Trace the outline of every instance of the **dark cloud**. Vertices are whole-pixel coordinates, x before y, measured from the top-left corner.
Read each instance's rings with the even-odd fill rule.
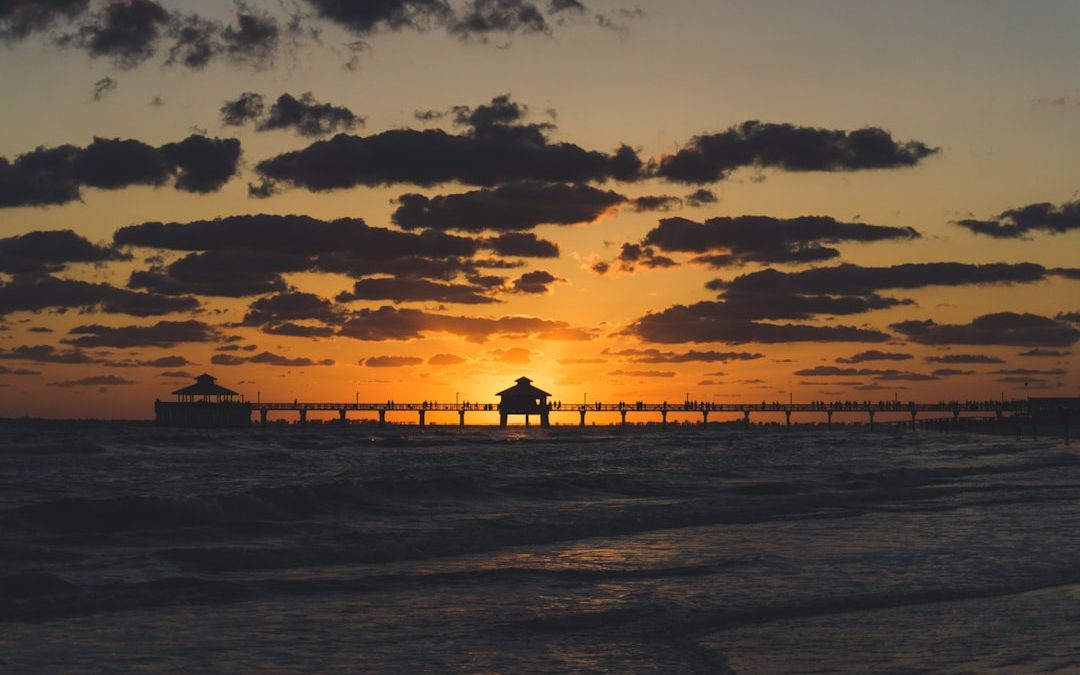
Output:
[[[631,324],[627,332],[647,341],[661,343],[718,342],[737,344],[753,342],[764,343],[805,342],[884,342],[891,338],[878,330],[848,326],[819,326],[800,324],[771,324],[740,318],[731,318],[725,303],[705,301],[689,305],[677,305],[656,313],[648,313]]]
[[[259,67],[269,64],[278,50],[281,32],[276,20],[266,14],[257,14],[248,10],[242,3],[239,10],[235,15],[236,23],[225,27],[221,30],[221,39],[224,46],[224,53],[231,60],[238,63],[246,63]]]
[[[647,212],[656,211],[667,212],[682,205],[682,200],[677,197],[669,195],[650,195],[636,198],[631,201],[632,208],[636,212]]]
[[[947,354],[945,355],[935,355],[926,357],[926,361],[930,363],[957,364],[997,364],[1004,363],[1004,360],[992,356],[973,354]]]
[[[1000,375],[1032,375],[1055,376],[1063,376],[1067,374],[1066,370],[1061,368],[1049,369],[1036,369],[1018,368],[1016,369],[1004,369],[989,371],[989,374]]]
[[[846,315],[910,304],[911,300],[880,296],[875,291],[889,289],[908,289],[937,286],[979,285],[1036,282],[1046,278],[1046,269],[1039,265],[1028,263],[998,263],[979,265],[956,263],[915,263],[881,267],[864,267],[850,264],[810,269],[798,272],[782,272],[771,268],[739,276],[729,281],[715,280],[707,284],[708,288],[719,291],[724,301],[723,309],[730,316],[736,318],[803,318],[820,314]]]
[[[219,110],[219,116],[223,125],[230,126],[241,126],[249,122],[255,122],[264,116],[265,104],[263,97],[259,94],[252,92],[243,92],[237,99],[223,103]]]
[[[191,311],[200,308],[199,301],[190,297],[173,297],[152,293],[143,293],[115,287],[105,283],[95,283],[37,275],[31,276],[17,276],[9,283],[0,283],[0,316],[20,311],[36,312],[47,309],[67,309],[76,308],[88,311],[94,310],[107,313],[125,314],[144,317]]]
[[[269,334],[305,338],[315,338],[330,337],[335,334],[336,329],[330,326],[315,326],[307,324],[299,324],[292,322],[285,322],[280,324],[269,325],[263,326],[262,331]]]
[[[306,357],[299,357],[291,358],[265,351],[246,359],[248,363],[259,364],[282,367],[298,367],[321,366],[330,366],[334,365],[335,361],[331,359],[325,359],[317,360]]]
[[[560,251],[559,246],[552,241],[540,238],[533,233],[509,232],[496,237],[486,240],[487,245],[499,255],[510,257],[528,257],[551,258],[559,257]]]
[[[452,10],[446,0],[379,0],[372,2],[350,2],[339,0],[305,0],[316,12],[319,17],[333,22],[358,35],[365,36],[379,30],[422,29],[427,28],[436,23],[440,23],[452,16]]]
[[[306,357],[299,357],[291,358],[265,351],[250,357],[245,357],[223,354],[214,355],[210,360],[214,365],[229,366],[236,366],[248,364],[259,364],[280,367],[297,367],[330,366],[334,365],[335,361],[331,359],[316,360]]]
[[[70,337],[62,341],[78,347],[111,347],[118,348],[141,347],[172,347],[179,343],[193,343],[214,341],[220,338],[220,334],[216,328],[200,321],[188,320],[186,321],[160,321],[155,324],[144,326],[133,325],[118,327],[111,327],[100,325],[84,325],[73,328],[69,333]]]
[[[674,154],[661,158],[655,168],[656,175],[674,182],[700,184],[720,181],[737,168],[749,166],[778,168],[790,171],[847,171],[911,166],[939,151],[917,141],[897,142],[887,131],[873,126],[849,132],[845,131],[748,121],[722,132],[694,137],[686,147]]]
[[[615,192],[601,190],[585,185],[573,185],[526,182],[506,185],[495,188],[429,198],[419,194],[405,194],[399,197],[399,206],[392,217],[394,223],[407,229],[425,228],[454,229],[478,232],[484,230],[526,230],[544,224],[568,225],[591,222],[612,207],[625,201],[625,197]]]
[[[1060,234],[1080,229],[1080,200],[1056,206],[1049,203],[1037,203],[1019,208],[1006,210],[993,219],[987,220],[965,219],[954,221],[955,224],[968,229],[974,233],[985,235],[995,238],[1020,238],[1035,232],[1042,232],[1050,234]]]
[[[1071,355],[1071,352],[1054,350],[1038,349],[1033,349],[1025,352],[1018,353],[1017,356],[1024,357],[1063,357]]]
[[[648,232],[642,242],[663,251],[706,254],[721,253],[697,259],[716,267],[754,262],[777,263],[807,263],[839,257],[839,250],[822,244],[835,244],[845,242],[871,242],[891,240],[907,240],[921,237],[914,228],[878,226],[861,223],[847,223],[823,216],[806,216],[784,219],[761,216],[713,217],[702,223],[682,218],[664,218],[656,228]]]
[[[13,161],[0,157],[0,207],[37,206],[61,204],[80,199],[82,186],[113,190],[135,185],[161,186],[172,178],[176,189],[200,193],[219,190],[237,171],[241,149],[239,141],[193,135],[178,143],[170,143],[157,148],[135,140],[97,138],[85,148],[67,145],[50,148],[41,147],[19,156]]]
[[[432,313],[411,309],[398,309],[391,306],[384,306],[377,309],[364,309],[358,312],[341,326],[340,335],[366,341],[401,340],[417,339],[427,332],[448,333],[464,337],[468,341],[482,343],[494,335],[522,337],[530,336],[542,339],[565,340],[588,340],[593,338],[589,332],[574,328],[565,322],[522,316],[505,316],[497,318],[456,316]]]
[[[813,368],[797,370],[793,374],[799,376],[822,377],[845,377],[870,376],[879,381],[929,381],[941,379],[937,374],[931,375],[891,369],[845,368],[833,366],[818,366]]]
[[[609,376],[616,377],[637,377],[660,378],[672,378],[677,374],[673,371],[639,370],[626,371],[622,370],[615,370],[608,373]]]
[[[263,96],[252,92],[244,92],[237,99],[225,102],[218,111],[223,125],[240,126],[249,122],[254,123],[257,131],[292,129],[301,136],[316,137],[338,132],[340,130],[350,130],[363,125],[364,120],[356,115],[347,107],[318,102],[309,91],[297,98],[287,93],[280,95],[267,111]]]
[[[107,375],[100,375],[74,380],[54,382],[48,383],[47,386],[64,387],[103,386],[126,385],[133,385],[138,383],[117,376]]]
[[[498,302],[493,297],[484,294],[488,289],[474,285],[441,283],[422,279],[386,277],[361,279],[355,283],[352,291],[339,294],[336,298],[338,302],[346,302],[358,300],[391,300],[395,303],[433,301],[460,304],[487,304]]]
[[[19,346],[9,350],[0,349],[0,359],[7,360],[27,361],[37,363],[54,363],[71,365],[82,364],[99,363],[100,360],[79,349],[59,350],[51,345],[35,345],[31,346]]]
[[[565,281],[545,271],[538,270],[523,274],[513,281],[510,288],[512,292],[526,294],[545,294],[550,292],[553,284],[560,281]]]
[[[59,230],[55,231],[34,231],[6,238],[0,239],[0,272],[11,274],[35,274],[60,271],[71,263],[100,263],[118,260],[127,260],[131,257],[110,246],[97,245],[70,230]]]
[[[685,203],[691,207],[697,208],[712,204],[717,203],[718,199],[712,191],[704,188],[699,188],[685,197]]]
[[[541,33],[548,32],[549,28],[542,12],[530,0],[469,0],[463,11],[450,27],[450,31],[463,38],[481,38],[490,34]]]
[[[835,362],[843,364],[856,364],[871,361],[897,361],[910,360],[915,357],[911,354],[891,352],[886,352],[878,350],[869,350],[857,353],[849,357],[836,357]]]
[[[1072,280],[1080,280],[1080,268],[1054,268],[1049,271],[1051,274]]]
[[[96,102],[101,100],[108,94],[118,87],[117,81],[110,77],[106,76],[96,81],[93,86],[92,100]]]
[[[0,40],[11,41],[21,40],[34,33],[45,31],[60,22],[73,19],[84,13],[89,5],[89,0],[6,0],[0,4]]]
[[[295,321],[314,321],[324,324],[334,324],[343,317],[343,309],[330,301],[315,294],[291,290],[259,299],[252,303],[242,322],[246,326],[280,326],[284,324],[296,325]]]
[[[427,362],[429,365],[438,366],[447,366],[458,365],[467,361],[464,358],[453,354],[443,353],[445,354],[437,354],[429,358]]]
[[[1055,315],[1055,319],[1062,321],[1076,324],[1080,324],[1080,311],[1075,312],[1062,312]]]
[[[376,356],[362,360],[362,364],[368,367],[401,367],[414,366],[423,363],[423,359],[417,357],[397,356]]]
[[[357,277],[392,275],[400,278],[449,280],[459,275],[473,273],[488,262],[472,259],[485,242],[434,231],[411,233],[367,226],[362,220],[349,218],[325,221],[305,216],[249,215],[183,223],[152,222],[120,228],[114,235],[115,244],[196,252],[165,266],[161,265],[133,274],[128,286],[165,292],[233,296],[255,295],[286,290],[283,274],[307,271],[339,273]]]
[[[621,247],[617,260],[622,271],[632,271],[639,265],[653,269],[669,267],[677,265],[675,261],[669,257],[657,254],[653,247],[638,244],[624,243]],[[601,274],[607,271],[608,267],[601,267],[599,263],[593,266],[594,271]]]
[[[283,183],[315,191],[406,183],[424,186],[453,182],[486,187],[523,181],[547,183],[601,181],[610,179],[634,180],[640,177],[641,161],[633,150],[624,146],[612,154],[586,150],[572,143],[552,143],[546,136],[552,125],[504,123],[504,109],[518,109],[514,103],[503,104],[509,97],[498,97],[491,106],[482,106],[461,114],[471,126],[458,135],[439,130],[397,129],[366,137],[340,134],[329,140],[315,142],[304,149],[285,153],[258,163],[257,170],[267,181]]]
[[[278,130],[292,128],[299,136],[316,137],[338,132],[340,130],[351,130],[363,124],[363,119],[358,117],[347,107],[318,102],[308,91],[298,99],[286,93],[281,95],[270,108],[266,117],[260,120],[257,126],[258,131]]]
[[[584,12],[586,9],[585,5],[579,0],[549,0],[548,6],[551,13],[557,13],[565,11]]]
[[[282,273],[303,271],[311,266],[308,258],[269,251],[212,250],[187,255],[166,266],[158,266],[132,273],[127,286],[168,295],[196,295],[240,297],[284,291],[287,287]]]
[[[1075,343],[1080,337],[1080,330],[1058,320],[1027,313],[1000,312],[980,316],[965,324],[939,324],[931,320],[920,321],[914,320],[892,324],[891,328],[901,333],[914,342],[925,344],[967,344],[1066,347]]]
[[[763,358],[764,354],[745,352],[727,352],[690,350],[684,353],[664,351],[652,348],[648,349],[636,349],[631,348],[618,350],[604,349],[601,354],[625,359],[635,363],[655,363],[720,362],[757,360]]]
[[[61,37],[61,44],[83,48],[92,56],[111,58],[120,68],[133,68],[154,55],[158,40],[165,32],[171,19],[170,12],[153,0],[114,0],[105,5],[100,12],[95,13],[92,21],[84,24],[75,32]]]

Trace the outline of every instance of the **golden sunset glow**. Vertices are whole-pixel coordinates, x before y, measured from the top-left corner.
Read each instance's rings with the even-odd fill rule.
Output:
[[[224,27],[249,15],[274,27],[273,37],[226,37],[204,58],[171,32],[104,48],[111,26],[102,15],[52,17],[22,34],[13,14],[0,69],[6,87],[0,173],[0,408],[1,416],[149,418],[153,403],[205,370],[250,400],[487,402],[518,376],[527,375],[559,401],[959,400],[1077,394],[1080,152],[1075,3],[985,6],[929,3],[643,3],[637,13],[612,2],[595,3],[594,16],[567,11],[543,30],[513,22],[477,35],[431,26],[369,32],[326,16],[307,17],[320,33],[290,32],[275,8],[232,8],[202,1],[191,8]],[[18,244],[26,234],[66,230],[100,250],[88,258]],[[229,217],[247,219],[251,228],[233,236],[224,222],[168,246],[152,223],[190,224]],[[196,321],[195,334],[133,338],[127,328]],[[288,295],[311,306],[288,316],[255,311]],[[344,217],[367,243],[315,230]],[[262,107],[227,120],[225,106],[257,93]],[[44,170],[32,162],[63,145],[69,154]],[[310,224],[287,228],[265,216],[305,216]],[[169,147],[192,137],[221,144],[184,150]],[[283,94],[308,116],[287,119]],[[131,139],[144,150],[122,150],[111,139]],[[238,139],[240,154],[227,158],[225,139]]]

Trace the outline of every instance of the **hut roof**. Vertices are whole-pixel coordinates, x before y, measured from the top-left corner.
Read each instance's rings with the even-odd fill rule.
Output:
[[[173,392],[174,395],[192,395],[199,396],[203,395],[220,396],[236,396],[238,393],[215,383],[216,378],[205,373],[195,378],[196,383]]]
[[[531,385],[531,380],[526,377],[521,377],[516,380],[517,384],[496,394],[497,396],[530,397],[544,397],[551,396],[551,394]]]

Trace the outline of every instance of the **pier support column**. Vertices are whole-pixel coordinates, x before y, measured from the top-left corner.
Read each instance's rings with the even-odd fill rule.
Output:
[[[1038,418],[1033,412],[1032,417],[1032,436],[1033,440],[1038,441]]]
[[[960,411],[955,409],[953,411],[953,419],[954,425],[958,426],[960,417]]]
[[[425,424],[425,419],[426,411],[422,409],[418,411],[419,413],[419,426],[424,428]]]
[[[463,409],[458,411],[459,413],[459,426],[465,426],[465,410]]]
[[[744,418],[744,426],[746,429],[750,429],[750,418],[751,410],[743,410]]]
[[[530,425],[530,416],[527,414],[525,414],[524,418],[524,423],[525,427],[529,427]]]
[[[343,409],[339,409],[339,420],[342,425],[347,425],[347,418],[346,409],[342,408]]]
[[[627,411],[623,410],[620,411],[621,421],[621,426],[626,426],[626,421]]]
[[[507,419],[508,417],[506,412],[500,411],[500,427],[506,427],[507,425]]]
[[[703,420],[702,424],[705,426],[708,424],[708,410],[702,410]]]
[[[540,413],[540,425],[542,428],[546,428],[550,427],[550,418],[548,410]]]
[[[828,410],[826,411],[827,415],[827,427],[831,430],[832,424],[833,410]]]
[[[915,431],[917,427],[916,416],[917,418],[917,411],[913,410],[910,412],[911,416],[911,431]]]
[[[870,429],[873,430],[874,428],[874,422],[875,412],[873,409],[869,409],[868,412]]]
[[[307,422],[307,409],[299,409],[299,417],[300,425],[306,426]]]
[[[999,425],[1002,423],[1003,419],[1003,413],[1002,409],[999,408],[995,410],[996,420],[996,421]]]
[[[661,411],[662,422],[662,426],[665,427],[667,426],[667,413],[666,409]]]
[[[380,426],[385,426],[386,422],[386,410],[381,408],[378,412],[378,422]]]
[[[260,422],[261,426],[267,426],[268,422],[267,418],[268,416],[268,411],[265,409],[259,409],[260,418]]]
[[[786,426],[789,431],[790,431],[791,427],[791,410],[785,410],[786,422]]]
[[[585,428],[586,424],[586,412],[583,408],[579,411],[580,415],[580,426]]]

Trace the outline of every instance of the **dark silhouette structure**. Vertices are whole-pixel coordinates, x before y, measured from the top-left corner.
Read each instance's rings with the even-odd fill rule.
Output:
[[[552,395],[532,385],[530,379],[524,376],[517,379],[515,385],[496,394],[501,399],[498,407],[500,415],[500,426],[507,427],[507,419],[510,414],[525,414],[525,425],[529,426],[529,416],[535,414],[540,415],[540,423],[542,427],[549,427],[549,406],[546,399]]]
[[[164,426],[203,427],[241,427],[250,425],[252,408],[251,404],[235,400],[240,395],[236,392],[216,384],[216,378],[205,373],[195,378],[195,384],[177,390],[172,393],[178,398],[176,402],[155,401],[155,417],[157,424]]]

